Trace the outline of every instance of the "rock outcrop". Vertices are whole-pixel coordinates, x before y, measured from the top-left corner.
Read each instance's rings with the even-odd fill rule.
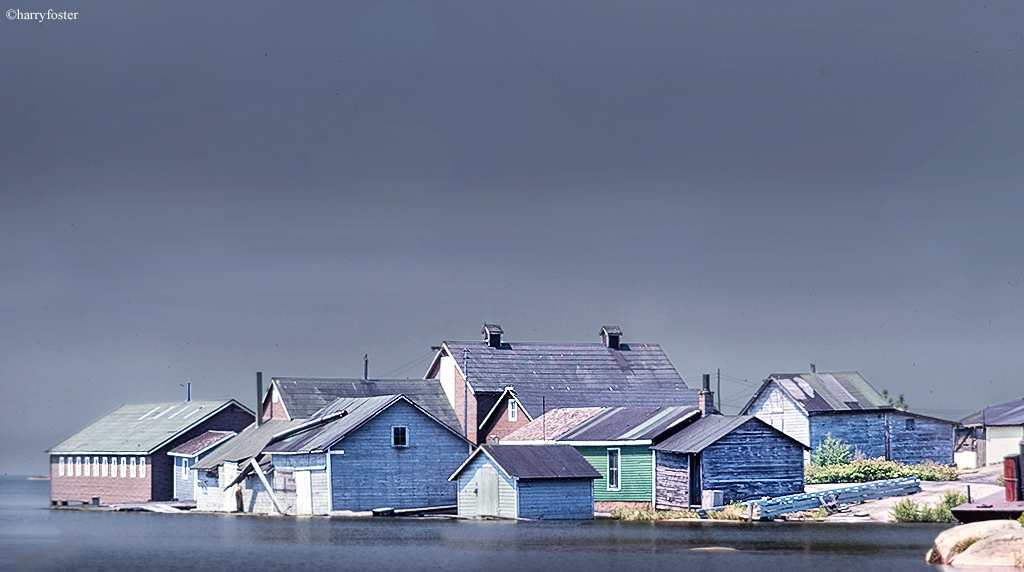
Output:
[[[1011,520],[980,521],[962,525],[946,530],[935,539],[935,546],[926,554],[926,561],[933,564],[942,564],[966,568],[1024,568],[1024,528],[1018,522]]]

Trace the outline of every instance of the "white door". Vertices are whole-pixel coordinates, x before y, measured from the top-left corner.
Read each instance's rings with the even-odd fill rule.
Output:
[[[294,473],[297,499],[296,502],[296,514],[301,515],[312,515],[312,499],[311,472],[308,470],[296,470]]]
[[[484,465],[478,472],[478,489],[477,508],[480,515],[487,516],[498,516],[499,512],[499,488],[498,475],[495,469],[489,465]]]

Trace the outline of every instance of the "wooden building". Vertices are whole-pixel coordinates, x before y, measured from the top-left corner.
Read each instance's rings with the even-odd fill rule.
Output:
[[[869,458],[880,458],[908,463],[929,461],[952,465],[956,422],[895,409],[856,371],[825,373],[812,372],[800,374],[772,374],[766,379],[741,412],[745,415],[753,415],[813,449],[829,435],[842,441]]]
[[[503,331],[498,324],[484,324],[482,342],[442,342],[424,377],[438,381],[465,435],[475,443],[494,443],[552,409],[591,407],[648,407],[671,406],[696,407],[697,393],[688,387],[658,344],[623,343],[621,330],[613,325],[601,328],[601,343],[559,343],[509,342],[502,339]]]
[[[98,496],[103,503],[161,501],[170,500],[174,495],[174,462],[169,451],[209,431],[239,431],[254,421],[253,412],[233,400],[125,404],[46,451],[50,456],[50,484],[51,502],[55,504],[73,501],[88,501]]]
[[[1024,398],[1011,401],[988,407],[965,418],[960,422],[963,428],[958,443],[958,456],[966,452],[973,453],[973,463],[965,463],[969,468],[1002,463],[1005,456],[1021,453],[1021,443],[1024,438]]]
[[[196,501],[197,476],[192,466],[213,449],[238,433],[231,431],[207,431],[201,435],[174,448],[167,453],[173,458],[174,466],[174,498],[180,501]]]
[[[598,472],[603,478],[594,482],[593,496],[598,511],[604,512],[623,507],[652,506],[655,501],[654,479],[655,459],[651,446],[669,437],[700,418],[700,412],[694,407],[608,407],[602,408],[560,409],[552,411],[502,439],[500,443],[517,446],[554,443],[573,446]]]
[[[593,482],[602,476],[571,446],[547,444],[529,446],[487,445],[479,446],[448,479],[457,483],[459,516],[468,517],[494,516],[506,518],[584,520],[592,519],[594,514]]]
[[[803,454],[807,446],[753,416],[708,415],[688,425],[673,435],[651,447],[654,457],[655,506],[660,509],[683,508],[701,505],[702,490],[722,490],[725,503],[759,498],[765,496],[773,497],[804,492],[804,469]]]
[[[456,488],[446,479],[465,459],[472,445],[457,431],[402,394],[370,397],[335,399],[305,422],[277,434],[263,450],[270,458],[273,475],[260,475],[251,462],[249,466],[259,479],[269,499],[277,509],[257,498],[253,510],[257,512],[285,511],[285,507],[291,506],[294,514],[326,514],[333,511],[366,511],[384,507],[399,509],[451,505],[456,505]],[[252,485],[259,498],[260,485]]]

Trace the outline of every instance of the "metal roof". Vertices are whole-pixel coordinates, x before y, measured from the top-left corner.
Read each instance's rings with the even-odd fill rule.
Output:
[[[762,425],[806,449],[809,448],[754,416],[742,415],[738,416],[710,415],[698,420],[684,428],[677,433],[651,448],[658,451],[678,453],[698,453],[748,422]]]
[[[296,420],[268,420],[258,426],[254,423],[235,436],[223,443],[197,462],[192,468],[199,470],[207,470],[212,469],[226,462],[233,462],[240,463],[259,455],[275,434],[301,424],[306,420],[300,419]]]
[[[246,411],[251,411],[234,400],[207,400],[129,404],[123,405],[48,450],[51,454],[74,453],[101,453],[150,454],[162,446],[225,408],[234,405]]]
[[[337,398],[352,398],[402,394],[451,428],[460,429],[461,425],[438,380],[432,379],[373,380],[338,378],[306,378],[274,377],[271,382],[278,388],[279,394],[290,417],[294,419],[311,417]]]
[[[453,473],[449,480],[454,480],[463,469],[479,454],[485,454],[510,477],[524,479],[602,478],[599,472],[594,469],[579,452],[569,445],[482,445]]]
[[[1024,425],[1024,398],[1011,401],[988,407],[963,419],[961,423],[966,426],[970,425],[977,426],[1015,426]]]
[[[612,441],[653,440],[679,424],[694,416],[700,416],[696,407],[673,406],[648,408],[624,407],[606,408],[557,438],[561,442],[588,441]]]
[[[821,412],[868,410],[893,410],[893,406],[856,371],[849,372],[782,374],[771,374],[764,382],[741,412],[747,413],[748,409],[767,388],[775,384],[809,413]]]
[[[620,344],[619,349],[610,349],[599,343],[503,343],[496,349],[483,342],[444,342],[427,373],[427,377],[438,375],[441,355],[453,355],[460,371],[464,368],[463,349],[469,349],[467,380],[475,393],[501,393],[506,387],[513,387],[521,406],[534,417],[540,416],[544,405],[549,409],[572,407],[617,406],[639,407],[672,405],[697,406],[697,394],[686,385],[662,349],[656,344]]]
[[[237,434],[232,431],[208,431],[184,443],[167,452],[171,455],[190,457],[198,455],[207,450],[217,445],[223,441]]]
[[[501,442],[532,441],[555,441],[562,435],[603,410],[599,407],[591,407],[587,408],[562,408],[548,411],[541,417],[519,428],[501,439]]]

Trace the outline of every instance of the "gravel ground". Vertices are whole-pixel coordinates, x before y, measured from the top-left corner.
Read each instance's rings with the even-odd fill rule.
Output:
[[[921,481],[922,491],[908,496],[918,504],[936,505],[947,491],[952,491],[967,495],[967,485],[970,485],[971,497],[976,499],[1002,491],[1003,487],[996,485],[995,480],[1002,470],[1002,465],[994,465],[963,472],[958,481],[940,482]],[[905,497],[901,496],[870,501],[857,505],[843,505],[848,510],[828,517],[827,521],[874,521],[887,522],[891,521],[890,514],[894,505]],[[832,484],[810,485],[805,486],[806,492],[814,492],[857,485],[857,483],[844,484],[836,483]]]

